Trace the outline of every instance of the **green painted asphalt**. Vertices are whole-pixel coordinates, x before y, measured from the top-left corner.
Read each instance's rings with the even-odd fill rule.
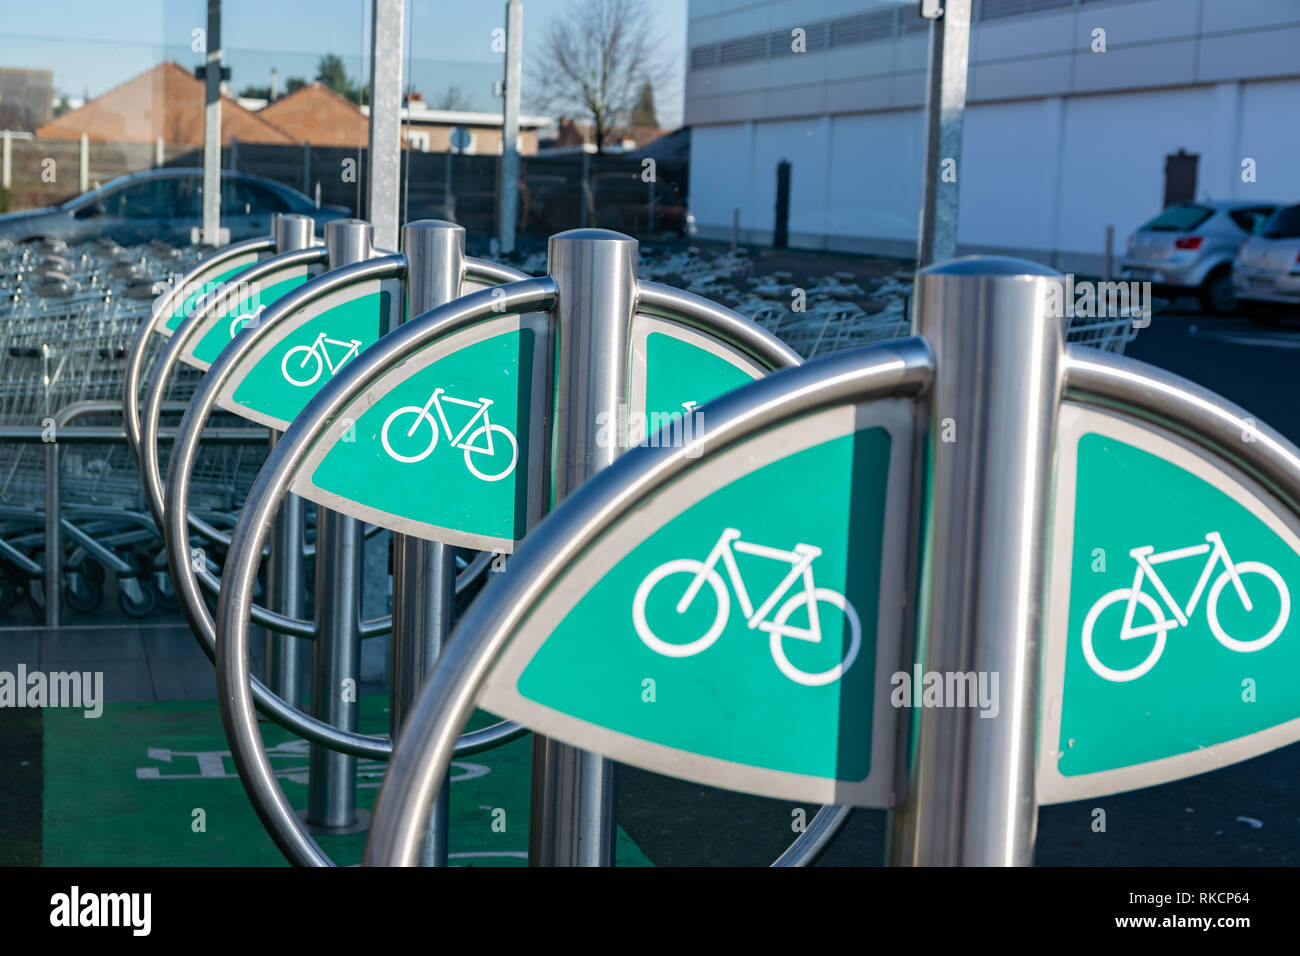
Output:
[[[106,704],[101,718],[85,719],[80,710],[45,710],[41,759],[44,785],[40,831],[40,862],[56,866],[274,866],[287,864],[260,823],[234,770],[215,701],[184,702]],[[526,864],[531,738],[527,737],[452,764],[450,862],[469,866],[521,866]],[[263,739],[282,787],[295,809],[306,808],[307,744],[277,725],[262,722]],[[364,833],[317,836],[318,842],[341,866],[359,863],[366,838]],[[385,767],[378,761],[358,760],[358,808],[371,808]],[[387,729],[386,695],[362,695],[360,731],[379,734]],[[651,865],[636,844],[620,829],[616,852],[620,866]],[[30,832],[12,862],[33,849]],[[480,726],[495,719],[480,713],[471,726]]]

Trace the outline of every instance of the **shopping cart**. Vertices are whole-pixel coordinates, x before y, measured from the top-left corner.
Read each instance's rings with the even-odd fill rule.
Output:
[[[72,248],[56,240],[19,245],[0,244],[0,426],[7,429],[0,447],[0,615],[25,597],[34,615],[44,618],[45,532],[50,460],[57,460],[56,490],[64,599],[72,610],[88,614],[102,605],[107,577],[115,577],[118,605],[131,617],[145,617],[158,606],[176,608],[159,533],[147,511],[135,462],[124,440],[66,440],[66,435],[89,426],[121,427],[120,400],[127,350],[138,325],[147,318],[159,290],[197,258],[198,250],[176,250],[159,243],[125,249],[104,240]],[[237,510],[265,455],[265,443],[250,436],[250,444],[206,447],[195,478],[196,506],[214,517]],[[189,400],[201,374],[186,368],[172,378],[166,398],[170,403]],[[48,455],[50,442],[58,442],[58,455]],[[161,338],[151,346],[161,352]]]

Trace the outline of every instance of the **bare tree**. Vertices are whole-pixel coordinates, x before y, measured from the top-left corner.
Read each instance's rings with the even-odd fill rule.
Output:
[[[663,82],[668,74],[654,30],[649,4],[644,0],[572,0],[562,15],[552,20],[544,41],[542,61],[533,63],[530,72],[530,99],[539,110],[588,119],[594,129],[596,150],[602,152],[604,136],[616,125],[625,121],[634,108],[643,84]]]
[[[431,104],[431,108],[440,110],[457,111],[468,111],[471,106],[470,100],[459,85],[451,85]]]

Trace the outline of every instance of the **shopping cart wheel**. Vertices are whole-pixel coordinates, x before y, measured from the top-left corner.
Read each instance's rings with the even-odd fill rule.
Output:
[[[64,598],[70,608],[79,613],[91,613],[101,605],[103,597],[102,585],[96,581],[92,575],[87,573],[84,565],[66,570]]]
[[[124,613],[133,618],[145,618],[157,607],[157,594],[148,583],[137,580],[140,597],[136,598],[131,595],[128,588],[123,586],[118,595],[118,603]],[[119,583],[125,586],[128,581],[124,580]]]

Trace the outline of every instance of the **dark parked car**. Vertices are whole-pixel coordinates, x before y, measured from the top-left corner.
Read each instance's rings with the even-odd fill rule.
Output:
[[[179,247],[190,243],[192,230],[201,225],[202,170],[196,167],[152,170],[124,176],[57,206],[0,215],[0,237],[20,242],[43,237],[59,238],[73,244],[105,237],[125,246],[159,240]],[[314,216],[318,224],[351,215],[347,208],[335,206],[318,207],[306,196],[273,180],[238,172],[222,171],[220,226],[229,230],[231,242],[269,234],[273,215],[280,213],[299,213]]]

